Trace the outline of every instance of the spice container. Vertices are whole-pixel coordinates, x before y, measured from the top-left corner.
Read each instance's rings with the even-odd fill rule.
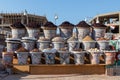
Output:
[[[96,41],[93,40],[90,36],[86,36],[82,41],[83,45],[82,44],[82,49],[87,50],[92,49],[90,48],[95,48]]]
[[[72,51],[74,49],[79,49],[81,41],[80,43],[77,38],[74,36],[71,37],[67,40],[69,51]]]
[[[100,23],[96,23],[91,26],[94,28],[93,33],[94,39],[96,40],[101,37],[104,37],[105,36],[106,28],[108,27]]]
[[[44,37],[39,37],[39,40],[37,42],[37,48],[41,51],[42,51],[47,48],[49,48],[50,44],[50,40]]]
[[[41,28],[43,29],[45,38],[50,39],[51,39],[56,36],[56,34],[57,26],[55,25],[51,22],[46,22],[44,26]]]
[[[60,50],[60,49],[65,47],[65,42],[63,38],[61,37],[54,37],[52,40],[53,45],[56,50]]]
[[[109,46],[109,42],[106,38],[102,37],[97,40],[98,46],[99,49],[102,50],[107,50],[107,49]]]
[[[30,51],[32,62],[32,64],[40,64],[41,62],[40,63],[41,59],[41,56],[42,52],[37,49],[32,49],[34,50]]]
[[[41,25],[37,23],[32,23],[34,22],[27,24],[26,27],[29,37],[32,37],[38,39],[40,35],[40,29]]]
[[[10,38],[6,38],[7,48],[7,52],[13,52],[17,50],[21,44],[20,39]]]
[[[19,38],[20,39],[25,36],[26,32],[25,26],[20,22],[15,22],[17,23],[12,24],[10,27],[12,31],[12,38]]]
[[[60,31],[60,35],[63,39],[67,39],[72,36],[74,25],[67,21],[63,22],[60,26],[59,24]]]
[[[32,37],[23,37],[21,41],[22,42],[22,46],[29,51],[33,50],[35,47],[35,45],[36,39]]]
[[[58,50],[60,58],[60,63],[64,65],[65,64],[69,64],[70,62],[70,52],[64,48],[60,48],[62,49]]]
[[[84,64],[85,59],[84,61],[85,54],[83,50],[81,49],[75,49],[70,53],[74,54],[74,61],[76,65],[80,65]]]
[[[18,60],[18,64],[24,65],[22,64],[27,64],[28,54],[29,54],[28,50],[27,50],[23,47],[20,48],[16,51],[15,52],[17,55]]]
[[[78,40],[80,41],[85,37],[90,34],[90,28],[91,26],[84,21],[79,22],[77,25],[76,25],[78,33]]]
[[[43,50],[45,56],[45,60],[46,64],[54,64],[55,62],[55,57],[56,49],[52,48],[48,48]]]

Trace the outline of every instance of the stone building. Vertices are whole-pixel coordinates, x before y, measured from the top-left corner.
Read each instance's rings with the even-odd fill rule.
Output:
[[[19,13],[0,13],[0,33],[3,34],[11,33],[10,25],[16,22],[20,22],[24,24],[25,25],[26,24],[30,24],[28,23],[34,22],[38,23],[42,25],[47,22],[47,18],[45,16],[41,16],[33,14],[26,13],[28,12],[26,10],[25,12]]]

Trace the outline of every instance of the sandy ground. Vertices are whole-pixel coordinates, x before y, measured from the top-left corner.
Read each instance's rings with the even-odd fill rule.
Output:
[[[74,74],[60,75],[35,75],[21,74],[7,75],[9,74],[3,74],[0,76],[0,80],[120,80],[120,76],[113,76],[99,75],[82,75]]]

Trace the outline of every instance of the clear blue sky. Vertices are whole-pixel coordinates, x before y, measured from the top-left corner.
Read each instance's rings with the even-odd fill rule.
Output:
[[[21,12],[25,10],[25,8],[28,12],[29,13],[41,15],[46,15],[47,19],[50,21],[55,22],[54,20],[54,16],[56,13],[59,17],[59,19],[57,21],[57,25],[61,24],[64,21],[69,21],[74,24],[77,24],[79,21],[84,20],[85,17],[93,17],[98,14],[110,12],[119,11],[120,9],[120,0],[0,0],[0,11],[3,12]]]

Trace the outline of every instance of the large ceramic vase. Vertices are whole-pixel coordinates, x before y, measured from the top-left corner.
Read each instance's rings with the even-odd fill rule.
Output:
[[[2,52],[2,59],[5,65],[11,65],[13,62],[13,53],[11,52]]]
[[[25,38],[24,38],[20,41],[22,41],[22,46],[29,51],[33,50],[35,47],[35,45],[36,39],[27,37]]]
[[[91,52],[91,64],[99,64],[100,62],[100,58],[99,60],[100,56],[100,53],[98,52]]]
[[[107,49],[109,46],[109,41],[97,41],[98,45],[98,48],[101,50],[107,50]]]
[[[18,60],[18,64],[22,65],[27,64],[28,56],[28,52],[16,52]]]
[[[65,42],[63,38],[61,37],[56,37],[52,39],[53,46],[56,50],[60,50],[60,49],[65,47]]]
[[[94,25],[93,23],[93,35],[95,40],[96,40],[101,37],[104,37],[105,35],[107,26],[104,25],[99,23],[95,23]]]
[[[73,31],[74,25],[67,21],[64,22],[59,26],[60,30],[60,35],[63,39],[67,39],[71,37],[73,33]]]
[[[81,51],[72,51],[72,53],[74,56],[74,61],[76,65],[80,65],[84,64],[84,59],[85,53]]]
[[[90,29],[91,26],[84,21],[80,21],[76,26],[78,34],[78,40],[81,41],[85,36],[89,35],[91,31],[90,32],[91,28]]]
[[[43,39],[39,39],[37,42],[37,46],[40,51],[44,50],[45,49],[49,48],[50,44],[50,40],[45,38]]]
[[[7,46],[7,52],[13,52],[17,50],[20,46],[21,44],[20,39],[7,38],[6,40]]]
[[[42,27],[44,34],[45,38],[50,39],[51,39],[56,36],[56,34],[57,26],[55,25],[51,22],[49,22],[45,23],[46,24]]]
[[[70,55],[69,51],[58,51],[59,53],[60,59],[60,63],[64,65],[65,64],[69,64],[70,62]]]
[[[96,42],[94,41],[83,41],[82,44],[83,42],[82,47],[84,50],[88,50],[92,48],[95,48]]]
[[[115,58],[115,54],[117,53],[113,52],[105,52],[105,57],[106,55],[105,60],[105,64],[109,65],[114,64]]]
[[[42,52],[30,52],[32,61],[32,64],[40,64],[41,62],[41,56]]]

